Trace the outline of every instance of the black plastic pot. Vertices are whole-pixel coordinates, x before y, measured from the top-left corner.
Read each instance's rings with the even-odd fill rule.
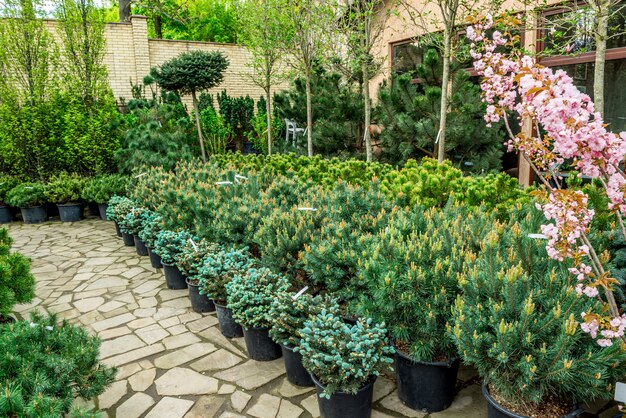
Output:
[[[117,221],[114,223],[115,227],[116,233],[118,237],[122,237],[122,233],[118,223]]]
[[[100,217],[99,206],[98,204],[94,202],[90,202],[88,205],[88,210],[89,216]]]
[[[82,219],[83,211],[83,207],[82,203],[71,203],[67,204],[57,204],[59,212],[60,220],[63,222],[77,222]]]
[[[446,362],[424,362],[416,361],[396,348],[395,358],[398,396],[403,403],[410,408],[426,412],[436,412],[448,408],[452,402],[456,393],[456,382],[460,362],[459,358]]]
[[[34,206],[36,207],[21,208],[22,217],[25,224],[31,224],[40,223],[46,221],[48,217],[46,209],[44,206]]]
[[[133,236],[134,235],[121,231],[123,240],[125,246],[134,246],[135,244]]]
[[[164,273],[167,285],[169,289],[179,290],[187,288],[186,278],[184,276],[180,271],[176,265],[170,265],[165,263],[161,263],[163,264]]]
[[[9,223],[13,222],[13,214],[9,206],[0,206],[0,224]]]
[[[228,338],[236,338],[243,337],[244,333],[242,327],[236,322],[232,316],[232,311],[227,307],[214,302],[216,308],[216,312],[219,323],[220,330],[223,335]]]
[[[148,250],[144,242],[135,234],[133,234],[133,237],[137,255],[142,256],[148,256]]]
[[[250,357],[254,360],[261,361],[270,361],[282,357],[281,347],[273,341],[269,335],[269,328],[244,328],[244,336],[246,347]]]
[[[254,148],[254,144],[251,142],[247,141],[243,143],[243,155],[247,155],[254,154],[256,153]]]
[[[215,311],[215,306],[212,300],[205,294],[200,294],[199,286],[195,284],[191,283],[187,279],[187,283],[189,291],[189,296],[191,304],[193,311],[200,313],[204,313],[211,312]]]
[[[107,221],[108,219],[106,213],[106,211],[108,207],[108,203],[103,203],[105,204],[98,204],[99,215],[101,219]]]
[[[300,352],[295,352],[292,348],[281,344],[282,356],[283,354],[287,378],[291,383],[298,386],[307,387],[314,386],[314,383],[309,373],[304,367],[302,363],[302,356]]]
[[[369,382],[355,394],[350,394],[343,392],[336,392],[331,395],[329,399],[320,397],[324,389],[320,382],[313,376],[311,376],[316,387],[318,403],[320,411],[321,418],[371,418],[372,404],[375,376]]]
[[[499,404],[496,400],[492,398],[486,385],[483,382],[482,389],[483,394],[487,401],[488,418],[529,418],[524,415],[520,415],[508,410],[503,406]],[[561,417],[562,418],[575,418],[580,416],[585,412],[579,405],[574,405],[570,413]]]
[[[161,257],[148,247],[147,247],[150,259],[151,264],[153,268],[157,268],[158,269],[163,267],[161,260]]]

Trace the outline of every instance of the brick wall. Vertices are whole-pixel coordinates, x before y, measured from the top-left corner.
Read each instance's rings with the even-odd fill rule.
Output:
[[[224,80],[221,85],[209,92],[214,94],[226,88],[228,94],[235,97],[249,95],[256,101],[263,93],[262,89],[253,84],[249,77],[251,70],[248,66],[250,54],[245,48],[238,45],[202,42],[149,39],[147,29],[147,19],[142,16],[132,16],[130,22],[123,22],[107,23],[105,31],[107,50],[104,61],[108,69],[109,81],[116,99],[123,97],[127,100],[131,98],[131,82],[140,83],[149,72],[150,68],[159,65],[183,52],[195,50],[214,51],[221,51],[228,57],[230,64],[225,74]],[[186,97],[182,100],[190,107],[191,97]]]

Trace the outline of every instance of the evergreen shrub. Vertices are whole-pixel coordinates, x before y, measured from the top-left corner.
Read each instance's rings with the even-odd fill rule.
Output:
[[[128,178],[125,176],[117,174],[111,174],[94,177],[87,180],[82,192],[82,196],[83,200],[100,204],[108,203],[111,198],[116,195],[123,195],[126,191],[128,183]]]
[[[4,318],[10,314],[14,305],[18,303],[26,303],[31,301],[35,294],[35,280],[33,276],[30,272],[30,261],[26,257],[19,253],[11,253],[10,249],[13,241],[9,235],[7,229],[3,228],[0,231],[0,325]]]
[[[250,269],[256,267],[253,259],[250,258],[247,248],[238,249],[230,248],[226,249],[222,248],[222,250],[207,255],[203,264],[198,273],[199,285],[201,294],[206,294],[217,303],[221,305],[226,305],[228,296],[226,285],[232,280],[235,275],[243,275]]]
[[[85,183],[85,179],[76,174],[61,173],[51,177],[46,186],[45,192],[47,200],[50,202],[58,204],[77,203],[81,200],[83,190]]]
[[[23,208],[27,208],[42,205],[46,203],[46,188],[44,184],[39,182],[34,182],[32,183],[21,183],[8,192],[6,198],[8,204],[12,206]]]
[[[19,184],[19,180],[15,176],[7,175],[0,175],[0,206],[7,206],[7,196],[10,190],[17,186]]]
[[[187,231],[178,231],[162,230],[157,235],[154,244],[153,251],[160,256],[163,263],[170,265],[174,265],[179,256],[181,255],[185,248],[189,239],[197,240],[198,239]]]

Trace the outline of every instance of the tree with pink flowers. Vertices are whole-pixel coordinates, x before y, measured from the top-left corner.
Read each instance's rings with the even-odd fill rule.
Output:
[[[536,207],[544,213],[548,222],[540,228],[547,241],[546,247],[549,257],[560,261],[571,259],[575,265],[569,270],[579,280],[576,289],[579,294],[601,300],[606,308],[600,312],[581,312],[581,328],[592,336],[601,346],[611,346],[616,338],[625,341],[626,315],[619,311],[613,290],[618,282],[605,267],[609,257],[597,253],[588,237],[594,212],[585,193],[579,190],[562,188],[555,173],[560,164],[569,163],[579,173],[599,180],[610,200],[608,210],[614,212],[622,234],[626,237],[623,216],[626,212],[626,175],[621,165],[626,155],[626,131],[618,134],[609,131],[589,96],[581,92],[574,86],[572,78],[561,70],[554,71],[537,63],[536,59],[516,47],[518,37],[513,33],[522,24],[520,18],[504,15],[494,20],[491,16],[476,18],[466,33],[472,42],[471,49],[475,69],[483,78],[481,85],[484,100],[488,105],[485,119],[488,124],[503,120],[509,135],[508,145],[510,150],[516,150],[526,159],[545,186],[547,191]],[[532,123],[533,135],[514,134],[507,119],[510,114],[515,114],[521,123]]]

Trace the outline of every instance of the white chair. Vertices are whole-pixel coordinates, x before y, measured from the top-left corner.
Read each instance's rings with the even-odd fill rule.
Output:
[[[292,145],[295,146],[295,144],[296,136],[301,134],[302,136],[306,135],[307,129],[303,128],[298,128],[296,122],[292,120],[288,119],[285,118],[286,132],[286,142],[289,142],[289,138],[291,135],[292,139]]]

